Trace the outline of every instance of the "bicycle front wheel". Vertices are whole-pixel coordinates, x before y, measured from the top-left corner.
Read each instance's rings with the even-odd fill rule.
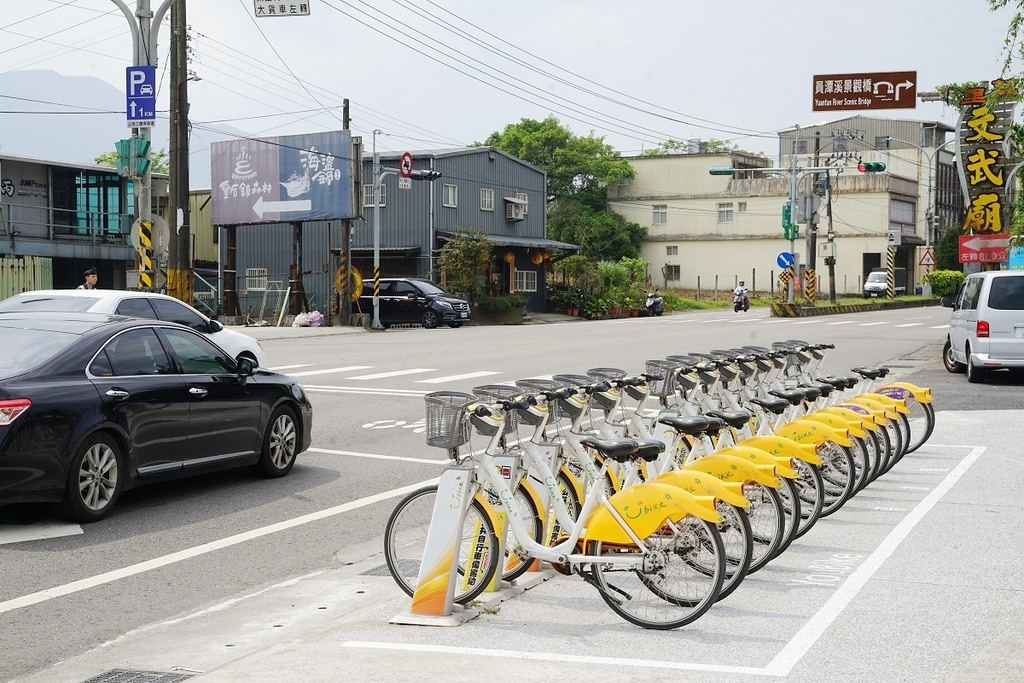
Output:
[[[913,398],[908,398],[905,405],[912,411],[907,415],[910,428],[910,443],[906,450],[907,453],[914,452],[931,436],[935,425],[935,411],[932,403],[921,403]]]
[[[416,490],[400,501],[391,514],[385,529],[385,560],[393,579],[408,596],[413,596],[418,578],[428,532],[439,487],[435,485]],[[498,541],[492,521],[483,505],[475,498],[471,502],[462,526],[454,600],[457,604],[465,604],[476,598],[487,586],[498,567]]]
[[[691,623],[707,612],[718,598],[726,572],[725,553],[721,537],[715,525],[692,516],[688,516],[675,524],[667,524],[644,540],[647,550],[641,550],[638,546],[595,543],[595,554],[607,558],[591,565],[592,580],[607,605],[624,619],[643,628],[665,630],[677,628]],[[639,559],[639,564],[628,567],[621,561],[628,558]]]

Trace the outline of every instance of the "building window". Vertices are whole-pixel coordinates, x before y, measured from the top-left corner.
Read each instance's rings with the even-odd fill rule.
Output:
[[[516,269],[514,273],[514,287],[516,292],[537,292],[538,282],[537,271],[533,270],[524,270]]]
[[[266,268],[246,268],[245,273],[246,285],[246,289],[251,290],[266,290],[268,283],[268,272]]]
[[[667,205],[653,205],[652,225],[663,225],[667,223],[667,213],[668,209]]]
[[[875,150],[884,150],[889,148],[890,136],[875,136]]]
[[[363,185],[363,207],[374,207],[374,189],[373,185]],[[382,207],[386,206],[386,185],[381,184],[380,188],[381,198],[380,206]]]
[[[737,207],[737,212],[741,213],[746,212],[747,212],[747,202],[738,202]]]
[[[525,215],[528,213],[528,196],[526,193],[516,192],[515,197],[523,202],[522,207],[522,214]]]
[[[453,208],[457,207],[457,186],[453,184],[443,184],[443,192],[442,205],[445,207],[449,207]]]
[[[718,203],[717,207],[718,209],[718,223],[732,223],[734,218],[733,209],[733,202],[727,203]]]
[[[673,256],[678,255],[678,246],[666,246],[666,256]]]
[[[807,153],[807,141],[802,139],[794,141],[794,154],[803,154]]]
[[[681,279],[680,274],[680,265],[670,265],[666,264],[663,268],[664,275],[666,281],[678,281]]]
[[[480,193],[480,209],[484,211],[494,211],[495,192],[493,188],[481,188]]]

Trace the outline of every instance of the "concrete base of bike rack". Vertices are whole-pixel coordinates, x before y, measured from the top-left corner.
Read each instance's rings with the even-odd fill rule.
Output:
[[[451,615],[426,615],[403,612],[391,618],[388,623],[394,624],[443,627],[459,626],[483,613],[493,612],[503,602],[532,588],[559,574],[550,568],[528,572],[513,583],[503,583],[498,591],[486,592],[466,606],[453,605]]]

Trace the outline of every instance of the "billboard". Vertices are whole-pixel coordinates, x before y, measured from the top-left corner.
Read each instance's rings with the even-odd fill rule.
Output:
[[[211,145],[212,221],[214,225],[232,225],[343,219],[354,217],[352,144],[349,131],[330,132],[266,138],[249,138],[223,142],[215,142]]]
[[[835,111],[916,108],[916,71],[894,72],[859,73],[814,75],[812,85],[812,111]]]

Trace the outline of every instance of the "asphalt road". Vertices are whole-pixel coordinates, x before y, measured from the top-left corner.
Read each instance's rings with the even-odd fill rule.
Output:
[[[0,680],[51,680],[74,663],[121,661],[112,654],[151,630],[237,603],[259,604],[264,593],[307,606],[319,600],[324,614],[357,613],[364,628],[350,642],[378,641],[401,598],[387,576],[380,577],[380,541],[386,516],[402,492],[439,476],[444,454],[422,444],[423,394],[442,389],[466,391],[480,384],[610,365],[637,372],[648,358],[798,337],[837,344],[823,369],[841,371],[852,366],[885,362],[913,382],[934,388],[939,410],[950,415],[915,465],[926,474],[902,473],[874,500],[865,496],[862,517],[824,526],[780,565],[785,587],[773,582],[700,620],[702,634],[715,634],[684,661],[728,662],[743,642],[741,664],[758,676],[850,575],[876,554],[887,537],[979,447],[993,449],[1012,442],[1011,425],[994,410],[1020,411],[1022,376],[993,373],[986,385],[969,385],[962,375],[948,375],[937,359],[948,311],[930,308],[797,320],[766,319],[758,310],[745,315],[706,313],[659,318],[499,328],[409,330],[264,340],[272,365],[301,378],[315,406],[314,447],[286,479],[266,482],[238,472],[130,491],[110,520],[83,528],[65,525],[39,505],[0,509],[0,613],[14,627],[0,631]],[[906,535],[921,544],[919,556],[899,565],[884,561],[866,579],[876,608],[852,618],[861,633],[878,634],[872,623],[882,615],[894,617],[893,628],[917,627],[990,608],[1000,615],[992,623],[1016,627],[1013,614],[993,601],[959,589],[956,605],[932,598],[950,587],[932,576],[935,572],[963,573],[956,557],[978,558],[971,565],[1020,569],[1005,553],[1007,535],[1020,541],[1020,528],[1004,529],[999,514],[981,538],[961,521],[925,515]],[[588,655],[608,652],[606,639],[587,639],[591,628],[615,635],[619,655],[654,657],[658,646],[627,630],[584,583],[569,581],[543,585],[502,605],[500,613],[514,618],[490,625],[523,649],[543,648],[543,643],[520,639],[548,633],[519,610],[548,612],[563,596],[579,594],[580,611],[553,623],[578,636]],[[978,458],[949,486],[956,498],[949,511],[985,500],[991,478],[1005,477],[1015,464]],[[929,636],[915,642],[925,657],[942,654],[943,639]],[[830,566],[835,580],[825,585],[789,584],[820,572]],[[354,579],[370,587],[354,597],[327,579]],[[915,535],[927,526],[926,540],[942,537],[942,528],[959,530],[948,545],[927,544]],[[240,641],[276,642],[255,626]],[[991,589],[1000,579],[994,572],[968,578]],[[815,661],[819,639],[810,642],[797,662]],[[864,652],[841,649],[843,666],[852,666]],[[493,634],[459,629],[440,632],[468,634],[489,643]],[[194,655],[186,670],[209,671]],[[904,577],[923,577],[913,582],[914,594],[905,594]],[[730,619],[703,630],[711,615]],[[833,620],[851,618],[852,611],[839,610]],[[456,643],[461,635],[429,638]],[[220,625],[224,633],[246,621]],[[992,635],[986,621],[977,634]],[[208,643],[218,637],[199,628]]]

